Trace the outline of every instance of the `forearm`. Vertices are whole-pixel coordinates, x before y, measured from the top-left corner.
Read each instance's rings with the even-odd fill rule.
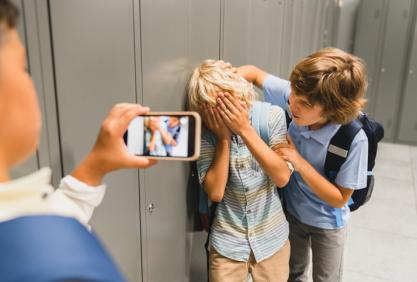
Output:
[[[226,185],[228,178],[229,170],[230,148],[230,140],[217,141],[215,155],[213,161],[206,174],[205,179],[203,183],[204,189],[210,199],[215,202],[220,202],[223,198]]]
[[[288,183],[291,173],[286,162],[266,144],[263,141],[258,135],[252,126],[241,133],[240,135],[253,156],[258,162],[264,171],[271,177],[273,182],[279,187],[284,187]]]
[[[72,176],[76,178],[82,182],[86,183],[87,185],[94,186],[100,185],[104,176],[108,171],[105,167],[102,167],[101,162],[95,154],[91,153],[71,172]]]
[[[257,87],[262,89],[263,82],[265,77],[266,77],[267,73],[260,69],[252,65],[245,65],[237,68],[237,71],[239,75],[240,75],[248,81],[252,83]]]
[[[331,206],[336,208],[340,208],[344,206],[347,202],[352,194],[353,190],[347,189],[343,189],[336,186],[329,181],[314,169],[314,167],[306,161],[304,160],[302,164],[297,171],[301,176],[305,182],[313,191],[318,197],[327,203]]]
[[[160,129],[160,133],[164,144],[168,145],[172,145],[171,144],[173,140],[173,139],[170,133],[163,129]]]

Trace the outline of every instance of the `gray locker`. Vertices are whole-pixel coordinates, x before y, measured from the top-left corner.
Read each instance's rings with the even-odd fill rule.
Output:
[[[291,41],[287,43],[289,43],[289,56],[290,58],[288,68],[289,66],[288,73],[288,77],[294,67],[299,61],[302,57],[301,52],[302,54],[302,47],[301,47],[303,31],[304,27],[303,22],[307,19],[303,19],[304,12],[305,0],[295,0],[293,6],[292,13],[291,36]]]
[[[375,109],[375,117],[382,122],[385,128],[385,140],[394,140],[395,127],[398,116],[399,105],[401,97],[402,86],[404,74],[404,65],[406,61],[406,57],[407,43],[411,18],[410,12],[411,0],[403,0],[399,1],[391,1],[389,6],[386,25],[384,42],[382,46],[383,52],[377,91]]]
[[[161,0],[147,0],[141,2],[142,78],[143,76],[143,103],[149,106],[154,110],[172,110],[176,111],[184,109],[185,96],[184,91],[192,69],[202,60],[208,58],[219,58],[221,1],[207,0],[184,0],[172,2]],[[188,207],[193,204],[187,199],[190,192],[187,187],[189,171],[189,164],[184,162],[173,162],[161,161],[157,166],[145,171],[141,171],[141,207],[143,254],[143,281],[205,281],[204,272],[189,267],[204,268],[205,261],[203,244],[204,235],[192,233],[192,225]],[[196,265],[190,255],[197,255],[200,263]]]
[[[336,16],[338,19],[337,31],[334,39],[336,47],[349,52],[353,52],[353,43],[358,9],[361,2],[360,0],[346,0],[344,1],[340,1],[338,6],[336,6]]]
[[[281,59],[280,59],[283,37],[284,5],[284,1],[280,0],[263,0],[249,1],[234,0],[224,2],[223,50],[222,58],[237,66],[247,64],[253,64],[271,73],[278,75],[280,72]]]
[[[295,4],[295,0],[285,0],[284,10],[283,37],[280,58],[280,73],[283,78],[288,78],[291,72],[290,59],[291,61],[291,48],[293,24],[293,16],[294,12],[293,12]]]
[[[315,46],[313,44],[315,33],[314,34],[315,26],[315,17],[319,6],[318,4],[319,0],[308,0],[303,2],[302,30],[301,36],[300,51],[300,57],[304,57],[308,55],[316,50]]]
[[[53,56],[54,60],[62,155],[64,174],[70,173],[74,166],[84,158],[93,145],[101,123],[113,105],[119,102],[135,102],[140,99],[141,87],[137,87],[136,74],[134,23],[134,9],[132,0],[115,1],[109,0],[74,1],[54,0],[50,2],[51,29],[53,42]],[[124,170],[107,176],[105,181],[108,185],[107,193],[101,206],[96,210],[92,220],[92,227],[98,234],[130,281],[141,281],[141,260],[138,174],[137,170]]]
[[[380,60],[382,49],[384,29],[384,20],[388,5],[388,1],[374,0],[369,0],[365,1],[362,1],[359,8],[356,27],[353,53],[361,58],[365,61],[367,67],[368,83],[368,89],[365,97],[368,99],[368,103],[366,111],[371,115],[373,115],[375,111],[377,83],[379,78]]]
[[[321,48],[322,46],[322,31],[324,24],[323,16],[324,12],[325,2],[324,0],[316,0],[315,3],[316,9],[315,7],[314,18],[314,23],[312,33],[313,34],[312,41],[312,52]]]
[[[417,101],[417,94],[416,92],[417,86],[417,30],[414,26],[414,33],[411,50],[409,67],[406,76],[406,84],[404,96],[400,113],[400,120],[398,138],[400,141],[408,143],[417,144],[417,113],[416,109]]]

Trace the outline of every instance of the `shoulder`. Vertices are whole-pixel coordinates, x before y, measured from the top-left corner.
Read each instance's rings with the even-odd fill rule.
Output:
[[[358,145],[362,146],[365,145],[367,146],[368,139],[366,134],[365,133],[363,129],[359,129],[361,130],[357,133],[352,142],[352,146],[355,145],[357,146]]]
[[[287,87],[291,84],[290,83],[289,81],[276,76],[271,74],[267,74],[263,82],[263,87],[267,86],[275,88],[278,87]]]
[[[269,117],[268,119],[269,123],[284,122],[285,124],[285,114],[284,110],[280,107],[279,106],[271,105],[270,109],[269,110]]]

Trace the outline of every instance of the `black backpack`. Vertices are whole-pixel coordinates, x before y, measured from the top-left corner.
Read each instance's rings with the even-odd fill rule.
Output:
[[[365,188],[356,190],[355,189],[349,202],[349,207],[352,212],[357,209],[368,201],[372,195],[374,183],[374,177],[372,173],[375,163],[375,159],[377,154],[378,142],[382,140],[384,136],[384,128],[380,123],[370,118],[365,114],[361,114],[358,118],[347,124],[341,126],[331,140],[327,152],[325,164],[325,174],[328,179],[333,182],[337,174],[347,157],[349,152],[350,147],[354,138],[361,128],[363,129],[368,139],[368,169],[367,184]]]

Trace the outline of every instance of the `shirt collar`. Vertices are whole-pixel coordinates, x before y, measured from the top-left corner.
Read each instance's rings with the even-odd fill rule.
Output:
[[[309,130],[308,126],[303,126],[299,127],[300,133],[304,138],[308,139],[312,138],[313,139],[322,145],[323,145],[327,144],[341,126],[340,124],[330,123],[317,130]]]

